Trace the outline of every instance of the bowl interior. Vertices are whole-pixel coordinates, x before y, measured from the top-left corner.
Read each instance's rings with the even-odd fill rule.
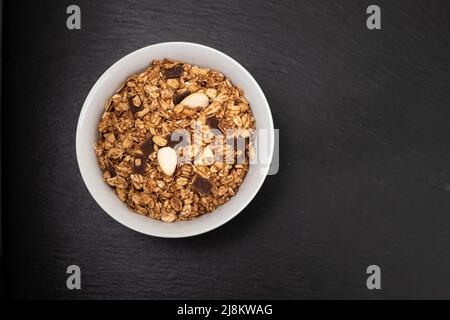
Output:
[[[138,50],[124,57],[107,70],[95,84],[85,101],[79,119],[76,137],[77,158],[81,173],[88,189],[99,205],[116,220],[130,228],[149,235],[164,237],[185,237],[207,232],[225,223],[239,213],[251,200],[256,194],[263,182],[268,171],[273,150],[273,122],[269,107],[265,97],[255,80],[241,65],[223,53],[208,47],[192,43],[176,42],[171,42],[149,46]],[[102,178],[101,170],[99,169],[93,147],[98,137],[97,125],[106,101],[130,75],[144,70],[152,60],[168,58],[219,70],[235,84],[241,87],[249,102],[256,120],[257,129],[266,129],[265,140],[265,152],[258,154],[258,163],[250,165],[249,171],[237,194],[211,214],[204,215],[194,220],[168,224],[131,212],[118,198]]]

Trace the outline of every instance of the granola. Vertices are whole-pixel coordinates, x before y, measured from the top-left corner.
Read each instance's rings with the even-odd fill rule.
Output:
[[[108,100],[98,125],[100,136],[94,147],[104,179],[122,201],[134,212],[167,222],[188,220],[213,211],[236,194],[249,169],[249,160],[255,153],[253,142],[256,124],[249,105],[242,90],[218,71],[167,59],[153,61],[145,71],[130,77],[118,91]]]

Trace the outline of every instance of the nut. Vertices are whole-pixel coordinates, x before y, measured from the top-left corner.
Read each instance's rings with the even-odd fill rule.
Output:
[[[207,95],[203,93],[193,93],[188,96],[181,101],[180,104],[188,106],[192,108],[197,107],[207,107],[209,104],[209,99]]]
[[[177,163],[177,154],[175,150],[169,147],[164,147],[160,149],[159,148],[157,155],[157,157],[158,163],[162,170],[165,174],[170,176],[174,173]]]

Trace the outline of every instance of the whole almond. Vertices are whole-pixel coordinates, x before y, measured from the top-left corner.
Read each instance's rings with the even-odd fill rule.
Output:
[[[164,173],[169,176],[173,174],[176,168],[177,162],[177,154],[175,150],[170,147],[164,147],[160,149],[159,148],[157,155],[157,160],[159,165]]]
[[[191,107],[191,108],[200,107],[207,107],[209,104],[209,99],[207,95],[203,93],[192,93],[181,101],[180,104]]]

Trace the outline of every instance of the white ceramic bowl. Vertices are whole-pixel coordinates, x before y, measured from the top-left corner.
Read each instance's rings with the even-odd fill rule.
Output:
[[[212,230],[222,225],[234,217],[247,206],[257,193],[264,181],[269,169],[270,162],[272,158],[274,139],[274,128],[270,109],[264,94],[255,80],[239,63],[223,53],[209,47],[193,43],[179,42],[168,42],[148,46],[133,52],[118,61],[107,70],[98,80],[92,88],[85,101],[78,121],[76,137],[76,148],[78,164],[85,183],[91,194],[97,202],[109,215],[122,224],[136,231],[153,236],[172,238],[193,236]],[[168,58],[185,62],[192,64],[219,70],[235,84],[240,86],[249,102],[256,120],[257,129],[267,129],[265,145],[268,146],[264,155],[258,155],[259,159],[257,164],[252,164],[246,177],[235,196],[228,202],[211,213],[190,221],[171,223],[164,223],[132,212],[119,199],[107,184],[102,180],[102,173],[98,166],[93,146],[98,138],[97,125],[104,108],[105,103],[128,77],[145,69],[153,59]]]

